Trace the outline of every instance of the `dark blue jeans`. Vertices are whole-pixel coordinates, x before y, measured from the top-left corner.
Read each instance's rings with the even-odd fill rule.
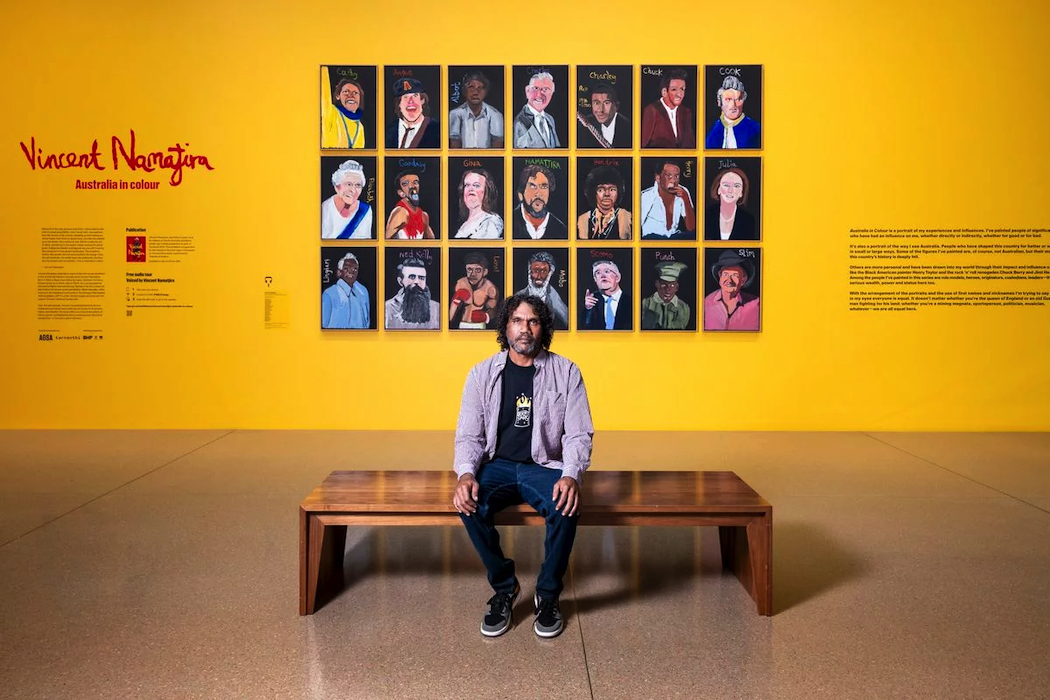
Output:
[[[546,519],[544,555],[535,591],[545,598],[558,598],[563,589],[563,577],[567,568],[576,532],[579,514],[569,517],[560,514],[552,497],[554,485],[561,476],[561,472],[534,464],[523,464],[499,458],[480,466],[476,478],[480,486],[477,511],[472,516],[460,515],[469,535],[486,568],[489,583],[497,593],[512,593],[516,580],[514,562],[505,557],[499,542],[499,535],[493,523],[495,514],[508,506],[527,503]]]

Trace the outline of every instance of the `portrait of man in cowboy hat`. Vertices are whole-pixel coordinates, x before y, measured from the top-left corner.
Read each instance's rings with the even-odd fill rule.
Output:
[[[704,298],[704,330],[723,331],[727,330],[760,331],[760,302],[758,294],[744,289],[758,291],[757,267],[761,250],[756,248],[736,249],[706,248],[705,257],[708,264],[718,254],[717,260],[711,265],[712,278],[717,287]]]

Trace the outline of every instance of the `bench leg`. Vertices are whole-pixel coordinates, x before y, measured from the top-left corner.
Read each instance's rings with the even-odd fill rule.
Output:
[[[299,615],[306,615],[313,612],[309,605],[308,597],[309,583],[309,523],[310,515],[300,507],[299,530]]]
[[[754,517],[746,526],[718,526],[723,568],[733,572],[755,602],[758,614],[766,616],[772,615],[772,525],[771,516]]]
[[[723,570],[732,571],[744,584],[750,594],[750,584],[744,581],[745,577],[750,579],[749,564],[740,565],[747,561],[747,549],[745,528],[738,526],[719,526],[719,536]]]
[[[345,546],[346,526],[326,526],[318,515],[301,512],[300,521],[300,615],[312,614],[343,587],[343,557]]]
[[[752,575],[752,591],[759,615],[769,616],[773,615],[772,608],[772,514],[766,516],[754,518],[747,526],[747,535]]]

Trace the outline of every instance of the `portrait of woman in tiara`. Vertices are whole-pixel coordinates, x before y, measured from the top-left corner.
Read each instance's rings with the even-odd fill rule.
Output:
[[[362,164],[355,160],[344,160],[331,174],[331,185],[336,193],[323,201],[321,209],[321,239],[373,239],[373,217],[372,208],[366,199],[368,190],[368,181]],[[322,157],[323,170],[326,162],[334,159]]]

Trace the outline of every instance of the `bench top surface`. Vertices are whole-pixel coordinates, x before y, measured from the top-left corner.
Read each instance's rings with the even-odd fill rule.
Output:
[[[582,506],[588,512],[627,513],[708,513],[727,512],[770,513],[772,506],[733,472],[727,471],[587,471],[583,481]],[[300,504],[303,510],[309,512],[392,513],[455,513],[450,499],[457,479],[452,471],[334,471]]]

